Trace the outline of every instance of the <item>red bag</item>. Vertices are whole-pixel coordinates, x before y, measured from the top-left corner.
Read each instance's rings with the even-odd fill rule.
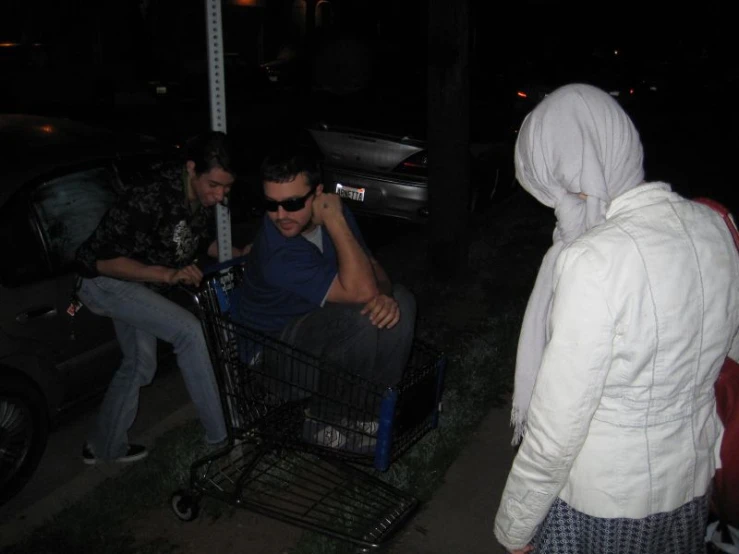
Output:
[[[727,357],[715,386],[717,407],[718,414],[724,426],[724,436],[721,444],[720,455],[723,467],[715,472],[713,502],[715,511],[722,521],[734,527],[739,529],[739,363]]]
[[[720,450],[722,466],[715,474],[712,501],[712,507],[722,523],[739,529],[739,363],[727,356],[715,385],[715,390],[718,414],[724,426],[724,433]],[[707,205],[719,213],[726,223],[739,251],[739,231],[729,211],[722,204],[706,198],[699,198],[694,200]]]

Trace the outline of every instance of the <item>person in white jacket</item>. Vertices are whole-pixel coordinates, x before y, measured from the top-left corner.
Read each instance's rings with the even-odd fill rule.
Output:
[[[554,208],[557,219],[553,245],[543,260],[525,315],[518,347],[512,418],[515,427],[514,442],[521,442],[506,483],[494,524],[494,535],[511,553],[624,554],[704,554],[704,536],[707,523],[710,487],[717,463],[722,427],[716,412],[714,385],[726,354],[739,355],[736,335],[739,328],[739,257],[725,222],[707,206],[683,198],[664,182],[644,182],[643,151],[637,129],[619,104],[603,90],[577,82],[558,89],[543,100],[523,121],[515,149],[516,174],[523,188],[544,205]]]

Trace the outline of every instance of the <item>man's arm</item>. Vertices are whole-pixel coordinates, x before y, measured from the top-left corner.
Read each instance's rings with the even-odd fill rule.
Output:
[[[317,224],[323,225],[333,242],[336,249],[338,262],[338,273],[330,287],[326,297],[326,301],[340,303],[364,303],[368,302],[379,294],[378,284],[370,258],[361,246],[351,229],[343,213],[343,207],[340,199],[336,194],[317,193],[313,201],[313,221]]]
[[[375,276],[378,288],[380,293],[388,296],[392,296],[393,287],[388,275],[378,261],[374,257],[370,256],[370,260]]]
[[[202,278],[202,273],[196,265],[191,265],[178,269],[157,265],[148,265],[126,257],[118,257],[116,258],[96,261],[96,268],[99,274],[106,276],[129,281],[171,284],[179,283],[198,286]]]
[[[347,303],[365,303],[361,313],[368,316],[372,324],[380,328],[391,328],[396,325],[400,318],[399,306],[392,296],[392,285],[386,273],[380,264],[364,250],[344,216],[342,203],[338,195],[318,193],[315,198],[313,206],[314,222],[324,226],[332,239],[337,252],[338,264],[338,273],[330,287],[326,298],[328,302]]]
[[[399,305],[392,295],[393,289],[392,283],[384,269],[374,257],[370,257],[370,259],[375,276],[379,293],[366,304],[361,313],[368,316],[373,325],[381,329],[386,328],[390,329],[396,325],[401,317]]]

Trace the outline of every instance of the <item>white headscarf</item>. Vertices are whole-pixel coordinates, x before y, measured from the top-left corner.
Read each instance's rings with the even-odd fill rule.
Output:
[[[511,421],[514,427],[513,445],[521,441],[526,426],[528,408],[546,344],[549,312],[553,290],[553,272],[555,261],[563,248],[587,231],[605,220],[605,212],[612,199],[642,183],[644,176],[642,147],[637,130],[622,108],[610,95],[595,87],[583,84],[569,84],[561,87],[549,95],[523,120],[515,148],[516,177],[523,188],[544,205],[554,208],[557,221],[553,237],[553,244],[544,257],[525,313],[518,345]],[[588,195],[584,200],[579,197],[579,192]]]

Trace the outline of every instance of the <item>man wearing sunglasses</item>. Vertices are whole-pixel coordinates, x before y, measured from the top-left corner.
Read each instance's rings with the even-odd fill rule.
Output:
[[[402,285],[392,284],[386,272],[370,252],[352,214],[337,195],[324,192],[316,161],[290,149],[268,156],[260,167],[266,213],[246,264],[243,293],[238,316],[245,325],[268,333],[305,351],[329,358],[361,376],[386,385],[396,384],[401,378],[409,357],[415,329],[416,306],[414,296]]]

